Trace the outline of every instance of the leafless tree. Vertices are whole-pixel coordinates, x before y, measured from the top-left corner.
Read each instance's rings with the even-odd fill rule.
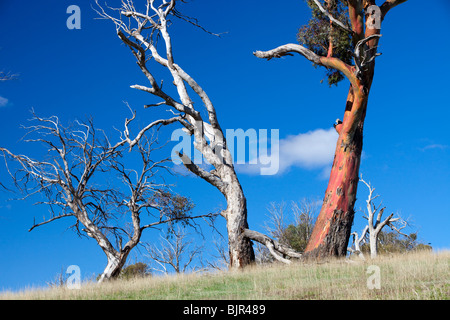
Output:
[[[362,245],[365,243],[367,234],[369,227],[367,224],[361,233],[361,235],[358,235],[358,232],[354,231],[351,235],[353,237],[352,246],[348,248],[349,253],[353,254],[357,254],[360,259],[365,260],[365,257],[362,251]]]
[[[400,217],[394,217],[394,213],[392,213],[382,221],[382,217],[386,207],[381,207],[382,203],[376,205],[374,201],[379,195],[374,196],[375,189],[361,177],[360,181],[366,185],[369,190],[369,194],[366,203],[366,208],[367,212],[363,217],[368,220],[368,225],[363,230],[359,236],[357,232],[352,232],[353,240],[353,247],[349,248],[349,252],[357,254],[360,258],[365,259],[364,255],[361,250],[361,247],[365,242],[368,235],[369,240],[370,256],[373,259],[377,257],[378,251],[378,238],[382,230],[385,226],[389,226],[394,231],[401,235],[408,236],[401,231],[408,226],[408,222]]]
[[[158,267],[152,267],[153,270],[167,274],[169,273],[168,267],[172,268],[175,273],[185,273],[200,255],[203,248],[204,247],[195,245],[193,239],[189,239],[185,228],[176,227],[172,232],[164,234],[160,234],[160,245],[146,245],[145,248],[147,257],[158,265]],[[194,271],[198,270],[196,266],[190,268]]]
[[[69,277],[68,273],[66,273],[66,268],[62,267],[61,266],[61,270],[55,275],[53,279],[47,282],[47,286],[51,288],[61,288],[65,286]]]
[[[207,269],[214,270],[223,270],[229,268],[229,251],[228,253],[226,242],[221,234],[219,234],[219,239],[215,238],[212,242],[214,248],[210,258],[205,261]]]
[[[4,148],[0,148],[4,156],[8,171],[16,187],[25,195],[22,200],[39,195],[46,200],[37,203],[47,205],[50,209],[51,215],[38,223],[34,222],[29,231],[57,220],[65,218],[75,218],[75,224],[71,227],[81,236],[86,236],[95,239],[107,257],[108,263],[99,281],[118,276],[131,250],[139,244],[143,230],[165,224],[201,218],[210,219],[214,218],[214,214],[195,216],[190,215],[193,205],[189,199],[173,194],[165,184],[156,183],[158,170],[164,168],[164,163],[168,160],[154,161],[151,158],[154,140],[147,137],[148,126],[138,133],[139,140],[130,139],[129,125],[133,118],[125,121],[125,129],[119,142],[113,146],[104,132],[96,128],[91,120],[86,123],[77,121],[70,127],[63,126],[57,117],[43,118],[34,115],[33,125],[26,127],[27,131],[24,142],[35,142],[45,146],[47,154],[44,160],[35,160],[25,155],[17,155]],[[124,160],[126,146],[136,146],[141,162],[139,171],[126,168]],[[11,162],[18,166],[13,169]],[[143,223],[144,218],[149,223]]]
[[[273,261],[274,258],[281,262],[289,264],[292,258],[301,260],[303,251],[308,241],[313,229],[315,217],[318,210],[317,202],[306,198],[299,201],[294,201],[288,206],[284,203],[270,203],[268,207],[268,212],[266,221],[264,225],[265,232],[267,232],[268,236],[255,235],[255,239],[260,239],[268,243],[264,245],[268,248],[260,247],[257,248],[259,256],[257,258],[258,261],[263,263]],[[269,239],[275,239],[270,241]]]
[[[0,71],[0,82],[2,81],[6,81],[13,80],[17,78],[17,75]]]
[[[290,240],[286,231],[288,229],[289,225],[297,227],[301,226],[305,230],[301,230],[302,237],[307,237],[303,240],[307,241],[308,236],[311,234],[318,208],[317,202],[310,199],[305,198],[299,201],[292,201],[288,207],[285,203],[270,203],[268,207],[268,212],[267,219],[264,225],[264,228],[272,238],[277,239],[281,244],[289,245]]]
[[[304,252],[312,234],[314,228],[314,224],[317,218],[318,214],[320,210],[319,201],[309,198],[305,198],[300,201],[293,201],[291,205],[291,209],[294,221],[293,228],[287,230],[285,236],[289,242],[292,248],[298,251]],[[289,231],[293,229],[293,233]]]
[[[169,28],[174,19],[178,18],[194,25],[199,26],[196,20],[183,15],[176,8],[178,1],[174,0],[168,1],[147,0],[143,11],[138,11],[132,0],[122,1],[122,6],[118,8],[103,7],[97,3],[100,16],[115,23],[117,35],[126,46],[131,50],[137,61],[138,66],[149,82],[148,86],[134,85],[130,87],[152,94],[161,100],[155,104],[150,104],[145,107],[153,107],[165,105],[171,107],[171,112],[177,115],[177,120],[183,127],[186,133],[194,138],[194,147],[199,150],[208,163],[212,165],[213,170],[208,171],[195,164],[186,153],[177,153],[180,159],[188,170],[217,188],[224,196],[227,202],[227,208],[220,214],[226,219],[227,225],[230,260],[230,266],[234,268],[244,267],[254,261],[254,253],[250,239],[244,236],[243,231],[248,228],[246,199],[234,168],[232,156],[229,150],[213,104],[206,92],[181,66],[176,63]],[[161,65],[169,71],[177,93],[173,95],[170,90],[163,89],[163,81],[158,81],[152,71],[154,67],[152,63]],[[194,105],[193,95],[201,100],[206,110],[207,120],[202,115],[203,111]]]
[[[264,229],[268,234],[271,238],[276,239],[281,243],[286,243],[284,236],[284,232],[287,226],[286,208],[286,204],[284,202],[278,203],[273,202],[268,205],[267,209],[268,211],[267,218],[264,223]]]

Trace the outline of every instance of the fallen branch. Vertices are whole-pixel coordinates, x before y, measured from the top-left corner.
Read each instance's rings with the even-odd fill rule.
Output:
[[[297,252],[291,248],[287,246],[283,245],[267,236],[259,232],[247,229],[244,229],[243,236],[249,238],[249,239],[260,243],[267,247],[272,255],[273,255],[275,259],[286,264],[290,264],[291,260],[284,258],[283,255],[291,258],[300,259],[302,258],[302,254]]]

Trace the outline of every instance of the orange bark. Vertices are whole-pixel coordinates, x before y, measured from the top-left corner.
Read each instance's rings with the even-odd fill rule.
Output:
[[[324,57],[320,59],[325,66],[335,68],[343,72],[352,83],[348,94],[343,122],[335,128],[339,135],[336,148],[335,155],[328,185],[322,207],[309,241],[305,250],[305,257],[342,256],[346,256],[347,248],[354,216],[354,206],[356,198],[363,141],[363,130],[369,94],[374,74],[375,62],[371,65],[369,69],[364,72],[362,80],[355,77],[354,67],[340,65],[333,57]],[[361,14],[361,1],[349,0],[349,15],[353,32],[353,40],[355,44],[360,40],[375,34],[381,34],[379,29],[364,28],[364,18]],[[379,39],[375,38],[367,43],[368,47],[375,52],[370,53],[375,54]],[[364,0],[365,7],[375,4],[374,0]],[[396,5],[406,0],[389,0]]]
[[[314,229],[305,251],[308,256],[318,257],[325,256],[342,256],[346,254],[348,242],[354,215],[354,206],[356,199],[360,163],[363,141],[362,137],[367,99],[361,92],[356,92],[356,95],[351,87],[347,100],[347,106],[343,122],[338,129],[339,137],[336,148],[335,155],[328,185],[320,213],[317,219]]]
[[[327,56],[319,56],[303,46],[288,44],[266,52],[256,51],[255,56],[270,59],[274,57],[280,57],[295,52],[302,55],[315,64],[340,71],[347,77],[351,85],[347,99],[343,122],[335,124],[335,128],[339,135],[330,177],[322,207],[304,254],[304,258],[330,256],[344,256],[347,252],[347,248],[354,216],[354,207],[359,179],[359,171],[363,142],[363,131],[369,95],[374,75],[376,57],[379,38],[380,30],[374,29],[373,16],[380,10],[363,10],[375,5],[375,0],[348,0],[349,16],[352,29],[352,41],[355,47],[355,66],[352,66],[333,56],[333,40],[330,34],[330,43],[328,48],[324,48],[327,52]],[[381,7],[381,21],[390,9],[407,0],[387,0]],[[331,16],[330,21],[336,21]],[[347,29],[346,27],[339,24],[342,28]],[[367,18],[362,13],[366,12]],[[330,6],[331,2],[326,1]]]

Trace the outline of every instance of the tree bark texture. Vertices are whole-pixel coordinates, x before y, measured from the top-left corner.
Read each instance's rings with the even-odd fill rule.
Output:
[[[346,117],[344,117],[343,123],[337,126],[336,129],[340,134],[338,139],[333,163],[328,184],[320,213],[316,221],[312,234],[305,251],[308,257],[337,256],[345,256],[347,251],[348,242],[350,237],[354,216],[354,206],[356,199],[357,189],[359,178],[359,171],[363,142],[363,129],[365,114],[365,110],[367,106],[367,97],[362,98],[360,101],[353,101],[354,94],[350,91],[347,103]],[[353,108],[361,108],[361,117],[356,118],[352,114]],[[350,132],[346,129],[355,125],[357,130]]]

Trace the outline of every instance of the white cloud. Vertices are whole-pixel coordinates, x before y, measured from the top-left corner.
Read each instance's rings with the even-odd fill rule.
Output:
[[[279,140],[279,130],[270,130],[270,140],[268,134],[268,130],[231,130],[227,130],[228,145],[233,155],[236,170],[240,173],[252,175],[280,175],[286,172],[293,167],[298,167],[310,170],[315,169],[321,172],[319,176],[320,179],[326,179],[330,172],[336,146],[338,135],[333,127],[329,129],[318,129],[305,133],[289,136],[284,139]],[[182,166],[178,157],[173,155],[175,150],[182,151],[186,154],[205,170],[210,171],[213,167],[203,158],[199,152],[193,149],[191,137],[185,137],[182,133],[183,140],[173,148],[172,159],[175,165],[173,169],[178,173],[188,175],[188,171]],[[246,161],[247,156],[250,158]],[[237,137],[237,141],[233,140]],[[233,151],[238,154],[233,154]]]
[[[436,144],[431,144],[426,146],[423,148],[418,149],[421,150],[422,152],[426,152],[424,151],[435,149],[444,150],[450,147],[448,145]]]
[[[309,169],[324,168],[328,166],[332,163],[338,135],[335,130],[332,128],[327,130],[319,129],[294,136],[288,136],[287,138],[280,141],[280,172],[283,172],[287,170],[291,167],[300,167]]]
[[[7,106],[7,105],[9,101],[9,100],[1,96],[0,97],[0,107],[4,107]]]
[[[283,174],[293,167],[299,167],[307,169],[322,169],[321,177],[328,174],[333,160],[338,135],[333,127],[327,130],[321,129],[295,135],[289,136],[279,141],[279,153],[278,157],[272,154],[268,157],[260,157],[255,165],[250,164],[240,165],[237,166],[238,171],[247,174],[260,174],[262,168],[266,167],[260,163],[271,163],[271,166],[278,168],[277,174]]]

